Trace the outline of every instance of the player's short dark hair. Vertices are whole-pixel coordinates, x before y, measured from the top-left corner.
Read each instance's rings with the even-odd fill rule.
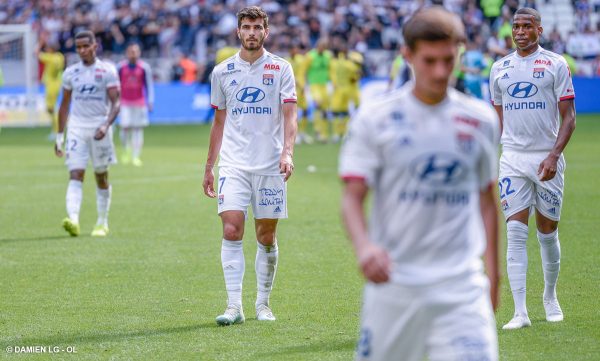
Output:
[[[541,24],[541,17],[540,13],[536,10],[532,8],[526,7],[517,10],[514,15],[515,17],[518,15],[528,15],[533,16],[534,19],[538,25]]]
[[[75,35],[75,40],[80,39],[85,39],[87,38],[90,42],[91,43],[95,43],[96,41],[95,35],[92,31],[88,30],[84,30],[79,32]]]
[[[241,9],[237,14],[238,24],[238,28],[242,27],[241,26],[242,20],[247,18],[252,20],[259,19],[263,19],[263,25],[265,29],[268,28],[268,16],[266,12],[261,8],[257,6],[251,6]]]
[[[405,43],[409,49],[414,50],[418,41],[444,41],[449,40],[457,43],[464,40],[464,27],[459,17],[440,6],[431,6],[417,11],[403,26],[403,35]]]

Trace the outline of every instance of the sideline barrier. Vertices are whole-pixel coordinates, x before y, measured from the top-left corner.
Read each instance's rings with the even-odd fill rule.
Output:
[[[155,98],[157,102],[152,113],[150,113],[150,123],[157,124],[205,123],[212,121],[213,113],[210,104],[210,86],[205,84],[185,85],[170,82],[170,84],[155,84]],[[41,87],[35,100],[35,105],[29,108],[35,113],[33,121],[28,120],[28,104],[23,87],[2,87],[0,91],[0,126],[48,126],[50,121],[45,109],[43,87]],[[573,77],[576,94],[576,106],[578,114],[593,113],[600,113],[600,99],[597,93],[600,88],[600,77],[593,78]],[[361,81],[361,95],[363,99],[372,99],[386,90],[387,86],[387,79],[373,78]],[[59,102],[55,108],[58,109]]]

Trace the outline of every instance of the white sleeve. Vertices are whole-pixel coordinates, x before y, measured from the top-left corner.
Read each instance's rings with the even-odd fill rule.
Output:
[[[499,143],[500,134],[499,131],[499,119],[497,114],[491,107],[487,113],[487,119],[481,122],[480,133],[481,138],[479,142],[482,146],[482,151],[478,166],[479,186],[481,190],[485,190],[489,183],[497,181],[498,173],[498,159],[497,154]]]
[[[145,79],[145,84],[146,90],[147,100],[149,104],[153,104],[154,102],[154,88],[152,70],[148,63],[144,63],[146,62],[142,63],[142,67],[144,70],[145,76],[144,81]]]
[[[221,110],[226,108],[226,100],[220,84],[220,80],[217,74],[217,70],[215,68],[211,75],[211,106],[215,109]]]
[[[561,101],[575,98],[575,94],[570,71],[567,63],[563,60],[558,62],[557,67],[558,65],[556,76],[555,74],[554,89],[555,95],[558,100]]]
[[[502,103],[502,96],[501,89],[500,89],[496,80],[497,70],[497,68],[493,66],[490,72],[489,86],[490,88],[491,98],[493,105],[501,105]]]
[[[283,103],[297,103],[297,98],[296,91],[295,80],[292,68],[290,64],[286,64],[282,70],[281,81],[280,101],[283,105]]]
[[[62,87],[67,90],[72,90],[72,70],[68,70],[64,72],[62,76]]]
[[[115,67],[111,65],[107,67],[106,84],[106,88],[119,87],[120,87],[120,81]]]
[[[349,130],[346,136],[340,152],[339,163],[339,175],[343,180],[356,179],[364,179],[371,187],[373,183],[381,165],[382,158],[376,142],[373,136],[373,117],[363,111],[357,114],[356,117],[351,120]]]

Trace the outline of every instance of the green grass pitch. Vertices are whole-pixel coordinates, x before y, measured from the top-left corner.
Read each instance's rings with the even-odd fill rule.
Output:
[[[113,189],[109,238],[97,239],[89,236],[95,221],[95,183],[90,168],[86,176],[81,217],[82,237],[69,238],[59,225],[65,216],[65,193],[68,176],[62,161],[54,157],[51,143],[45,141],[47,129],[2,129],[0,136],[0,359],[110,360],[351,360],[357,337],[362,280],[341,227],[339,213],[340,183],[336,177],[337,145],[305,145],[296,147],[296,171],[289,184],[289,219],[281,222],[279,231],[280,263],[271,301],[278,320],[274,323],[259,323],[254,320],[255,277],[254,272],[255,241],[252,221],[247,223],[245,239],[246,271],[243,296],[247,323],[230,327],[217,327],[213,318],[224,310],[226,297],[220,262],[221,231],[215,201],[204,197],[201,184],[210,128],[205,126],[157,126],[147,129],[142,169],[118,164],[109,170]],[[600,190],[600,116],[579,116],[577,129],[566,152],[567,164],[565,202],[560,230],[563,258],[558,290],[566,321],[555,324],[545,323],[541,298],[543,286],[538,242],[531,231],[529,242],[528,304],[533,327],[513,332],[502,331],[499,327],[510,319],[513,309],[507,279],[503,277],[501,306],[497,314],[501,360],[597,360],[600,356],[600,283],[599,252]],[[5,351],[8,346],[59,346],[60,354],[16,354]],[[307,172],[307,166],[315,165],[317,172]],[[67,348],[75,347],[77,354],[67,354]],[[505,235],[500,235],[504,249]]]

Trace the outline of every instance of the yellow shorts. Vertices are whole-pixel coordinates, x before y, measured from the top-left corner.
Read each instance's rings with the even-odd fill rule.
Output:
[[[298,109],[305,110],[306,110],[308,106],[307,104],[307,100],[305,92],[305,90],[300,88],[297,86],[296,85],[297,99],[297,105]]]
[[[327,89],[327,84],[310,84],[310,90],[311,96],[313,100],[317,105],[318,109],[324,110],[328,109],[329,105],[329,95]]]
[[[59,93],[60,93],[60,83],[56,84],[52,83],[53,84],[46,84],[45,87],[45,96],[46,108],[49,109],[54,109],[56,105]]]

